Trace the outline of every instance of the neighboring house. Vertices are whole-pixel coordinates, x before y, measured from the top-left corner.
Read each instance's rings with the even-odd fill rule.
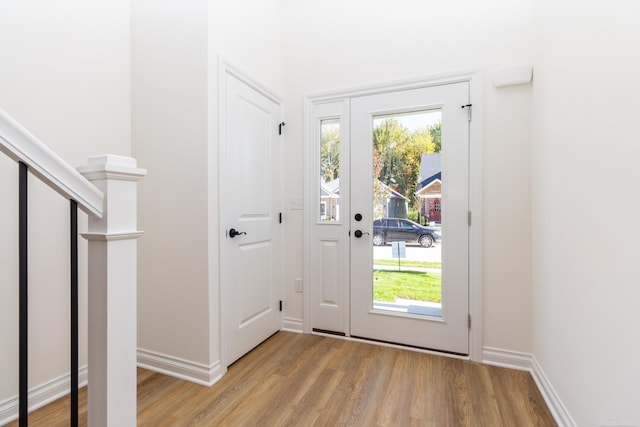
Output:
[[[375,219],[384,217],[395,218],[407,218],[409,199],[382,182],[378,181],[382,194],[374,203],[374,215]],[[340,179],[337,178],[329,182],[321,181],[320,196],[320,221],[335,221],[339,220],[340,190]]]
[[[321,181],[320,196],[321,199],[320,204],[320,221],[339,221],[339,178],[338,178],[328,183]]]
[[[382,196],[375,200],[374,207],[374,218],[376,219],[385,217],[388,218],[408,218],[408,205],[409,199],[389,186],[378,180],[378,182],[382,191]]]
[[[418,209],[420,214],[427,217],[429,221],[440,222],[441,218],[442,183],[441,172],[441,153],[435,153],[433,154],[423,154],[421,158],[421,163],[416,194],[418,198]]]

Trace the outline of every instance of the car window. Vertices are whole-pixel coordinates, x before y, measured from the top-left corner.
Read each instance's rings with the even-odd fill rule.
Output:
[[[387,227],[396,228],[398,227],[398,221],[396,220],[391,219],[387,219]]]
[[[413,229],[413,227],[411,223],[405,221],[401,221],[401,227],[404,229]]]

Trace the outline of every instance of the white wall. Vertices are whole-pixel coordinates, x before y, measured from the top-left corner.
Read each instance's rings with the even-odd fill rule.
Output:
[[[277,93],[283,93],[281,12],[278,3],[249,0],[231,2],[198,0],[180,1],[132,0],[133,54],[133,153],[150,173],[140,185],[140,228],[146,232],[144,239],[140,240],[139,293],[139,348],[210,367],[220,360],[219,335],[218,233],[217,110],[219,55]]]
[[[219,311],[219,230],[230,225],[218,222],[218,214],[220,207],[218,203],[220,182],[218,174],[218,101],[219,63],[221,59],[261,84],[276,95],[284,97],[284,51],[282,26],[283,22],[283,0],[274,0],[267,2],[260,0],[214,0],[209,3],[208,18],[209,27],[208,46],[209,70],[209,115],[208,159],[209,163],[208,177],[209,221],[209,275],[211,330],[210,337],[211,363],[220,360]]]
[[[304,2],[289,1],[285,39],[285,61],[287,142],[285,200],[303,195],[303,181],[306,177],[303,167],[303,96],[311,93],[477,68],[483,70],[485,75],[484,122],[484,237],[484,283],[485,345],[519,351],[531,352],[530,215],[530,86],[496,89],[492,86],[492,72],[495,67],[532,62],[531,0],[508,1],[504,0],[437,2],[402,0],[393,2],[371,1],[308,0]],[[289,211],[286,226],[287,241],[285,288],[285,316],[302,319],[302,296],[294,291],[294,278],[302,277],[303,211]]]
[[[640,425],[638,390],[640,371],[637,356],[640,350],[640,291],[638,276],[638,253],[640,204],[638,200],[640,112],[638,97],[640,93],[640,31],[637,18],[640,11],[636,2],[620,0],[609,2],[562,0],[547,0],[536,3],[536,27],[540,35],[535,69],[532,161],[533,179],[533,267],[534,353],[577,425]]]
[[[66,0],[55,2],[43,0],[2,0],[0,7],[0,106],[73,166],[82,166],[90,155],[109,153],[130,155],[129,9],[127,0],[100,1],[92,0]],[[69,224],[68,202],[31,177],[30,181],[29,208],[30,262],[29,270],[30,386],[36,386],[69,372]],[[17,255],[17,165],[0,154],[0,324],[0,402],[16,396],[18,391],[18,312]],[[86,243],[80,241],[80,365],[86,364]],[[81,215],[80,230],[86,230],[86,217]]]
[[[146,233],[139,243],[138,300],[138,344],[140,348],[206,364],[209,358],[209,325],[207,249],[207,125],[207,0],[172,1],[132,0],[132,150],[139,163],[148,169],[148,176],[139,184],[139,227]]]

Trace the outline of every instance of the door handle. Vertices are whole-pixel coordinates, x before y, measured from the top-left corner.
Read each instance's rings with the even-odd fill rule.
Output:
[[[244,235],[248,234],[246,232],[242,232],[238,231],[234,228],[231,228],[228,233],[228,234],[230,238],[234,238],[236,236],[240,235]]]
[[[361,238],[364,234],[369,235],[371,234],[367,232],[363,232],[360,230],[356,230],[354,233],[355,237],[357,238]]]

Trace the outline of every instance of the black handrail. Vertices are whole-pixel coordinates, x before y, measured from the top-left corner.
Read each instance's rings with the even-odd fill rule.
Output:
[[[28,426],[28,282],[28,193],[27,189],[28,181],[28,167],[24,162],[19,162],[19,426],[24,427]],[[70,289],[71,306],[70,321],[71,325],[70,374],[70,426],[78,427],[78,399],[79,375],[78,314],[78,234],[77,223],[78,205],[75,200],[70,200],[70,274],[71,278]]]

